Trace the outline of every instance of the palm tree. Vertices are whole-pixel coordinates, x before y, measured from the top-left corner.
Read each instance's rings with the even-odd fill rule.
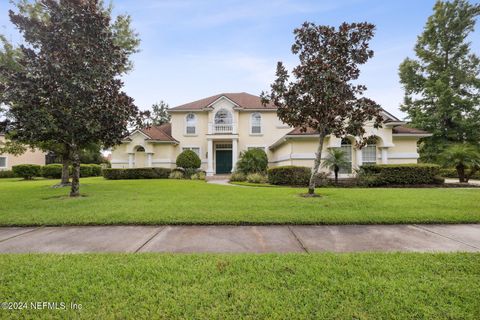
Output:
[[[339,170],[343,167],[347,166],[349,164],[345,151],[339,148],[329,148],[327,155],[325,159],[322,163],[322,167],[327,168],[332,171],[334,172],[335,178],[335,182],[337,185],[338,180],[338,176]]]
[[[453,166],[456,168],[460,183],[464,182],[468,182],[471,176],[475,174],[480,168],[480,154],[479,149],[471,145],[465,144],[454,144],[447,148],[441,155],[441,160],[444,165],[452,167]]]

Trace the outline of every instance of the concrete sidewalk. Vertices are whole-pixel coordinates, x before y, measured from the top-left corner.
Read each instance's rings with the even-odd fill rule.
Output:
[[[316,226],[98,226],[15,228],[0,228],[0,253],[25,253],[29,252],[54,253],[105,252],[202,252],[235,253],[245,252],[258,253],[276,252],[280,253],[291,252],[345,252],[378,251],[452,252],[457,251],[480,252],[480,224],[465,224],[461,225],[344,225]]]

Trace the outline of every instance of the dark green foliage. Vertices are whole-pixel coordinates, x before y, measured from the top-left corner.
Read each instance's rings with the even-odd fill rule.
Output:
[[[42,177],[46,178],[55,179],[60,179],[62,174],[62,165],[60,164],[50,164],[42,167]]]
[[[41,167],[40,165],[28,164],[23,164],[21,165],[17,165],[12,167],[13,172],[16,176],[24,178],[26,180],[30,180],[34,178],[35,177],[37,177],[41,176]]]
[[[440,171],[440,166],[433,164],[388,164],[382,165],[365,165],[361,167],[359,174],[359,179],[361,184],[367,186],[396,185],[409,185],[432,184],[436,184],[443,183],[439,177]]]
[[[240,157],[236,165],[236,170],[246,175],[253,173],[258,173],[265,174],[268,166],[268,158],[264,150],[260,149],[252,149],[242,152],[240,155]]]
[[[80,167],[80,176],[83,177],[101,176],[102,174],[102,169],[100,165],[94,164],[81,164]]]
[[[172,171],[171,169],[163,168],[140,168],[118,169],[113,169],[103,169],[103,175],[105,179],[113,180],[136,179],[168,179],[170,174]]]
[[[0,178],[11,178],[15,177],[15,175],[13,171],[9,170],[3,170],[5,171],[0,171]]]
[[[268,169],[268,181],[270,184],[281,185],[304,186],[308,186],[310,178],[311,173],[311,169],[307,167],[295,166],[281,166]]]
[[[462,142],[478,143],[480,139],[480,109],[478,108],[480,96],[480,60],[472,48],[470,37],[474,32],[476,20],[480,13],[480,5],[477,1],[454,0],[450,1],[437,1],[434,6],[434,12],[428,19],[422,34],[418,38],[414,49],[416,59],[406,58],[399,67],[400,82],[405,90],[405,97],[401,110],[407,113],[412,125],[432,133],[433,137],[423,138],[420,147],[420,154],[423,161],[438,162],[438,157],[448,144],[455,142]]]
[[[190,150],[184,150],[183,152],[179,154],[176,160],[176,163],[177,167],[181,167],[182,168],[187,169],[191,168],[196,169],[200,168],[201,164],[201,160],[197,154],[194,151]]]
[[[458,179],[459,178],[458,173],[456,168],[441,168],[440,171],[440,176],[447,178],[454,178]],[[473,179],[480,179],[480,172],[476,172],[476,173],[469,178]]]
[[[453,144],[449,146],[440,154],[439,159],[442,164],[446,167],[455,167],[457,174],[460,183],[468,182],[470,178],[478,172],[480,172],[480,153],[479,149],[476,145],[472,145],[463,143],[459,143],[457,144]]]
[[[184,175],[184,176],[186,179],[190,179],[193,175],[197,173],[198,169],[194,168],[185,168]]]

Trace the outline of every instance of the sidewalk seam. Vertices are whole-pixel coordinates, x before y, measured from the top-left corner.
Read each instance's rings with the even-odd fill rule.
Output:
[[[307,253],[309,253],[308,249],[307,248],[290,226],[287,226],[289,230],[300,245],[303,250]]]
[[[480,248],[465,242],[461,240],[456,239],[434,231],[422,226],[416,224],[412,224],[412,226],[425,231],[438,235],[445,238],[456,242],[461,243],[468,246],[476,249],[480,249]]]
[[[163,227],[159,227],[161,228],[156,232],[150,238],[149,237],[145,243],[144,243],[138,248],[133,252],[136,253],[137,253],[143,248],[150,242],[161,232],[166,228],[164,225]]]
[[[7,241],[14,238],[27,234],[38,230],[44,228],[43,226],[39,226],[41,227],[37,227],[31,230],[18,234],[5,239],[0,240],[0,244],[1,243],[5,241]]]

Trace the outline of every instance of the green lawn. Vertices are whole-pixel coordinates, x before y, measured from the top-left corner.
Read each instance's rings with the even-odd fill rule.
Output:
[[[28,302],[28,310],[0,310],[0,318],[25,319],[77,318],[90,319],[176,319],[180,318],[197,319],[425,319],[480,319],[480,254],[365,254],[342,254],[236,255],[182,255],[148,254],[127,255],[115,254],[89,255],[0,255],[0,296],[2,301]],[[82,304],[82,310],[32,310],[29,303],[45,301]]]
[[[86,178],[81,181],[81,191],[86,197],[71,199],[67,197],[68,189],[54,189],[50,187],[58,181],[52,180],[24,181],[16,179],[0,179],[0,225],[58,225],[81,224],[219,224],[279,224],[283,223],[302,224],[432,223],[480,223],[480,189],[366,189],[322,188],[317,191],[323,196],[319,198],[304,198],[298,195],[306,189],[290,188],[258,188],[234,186],[211,185],[201,181],[169,180],[133,180],[111,181],[100,178]]]

